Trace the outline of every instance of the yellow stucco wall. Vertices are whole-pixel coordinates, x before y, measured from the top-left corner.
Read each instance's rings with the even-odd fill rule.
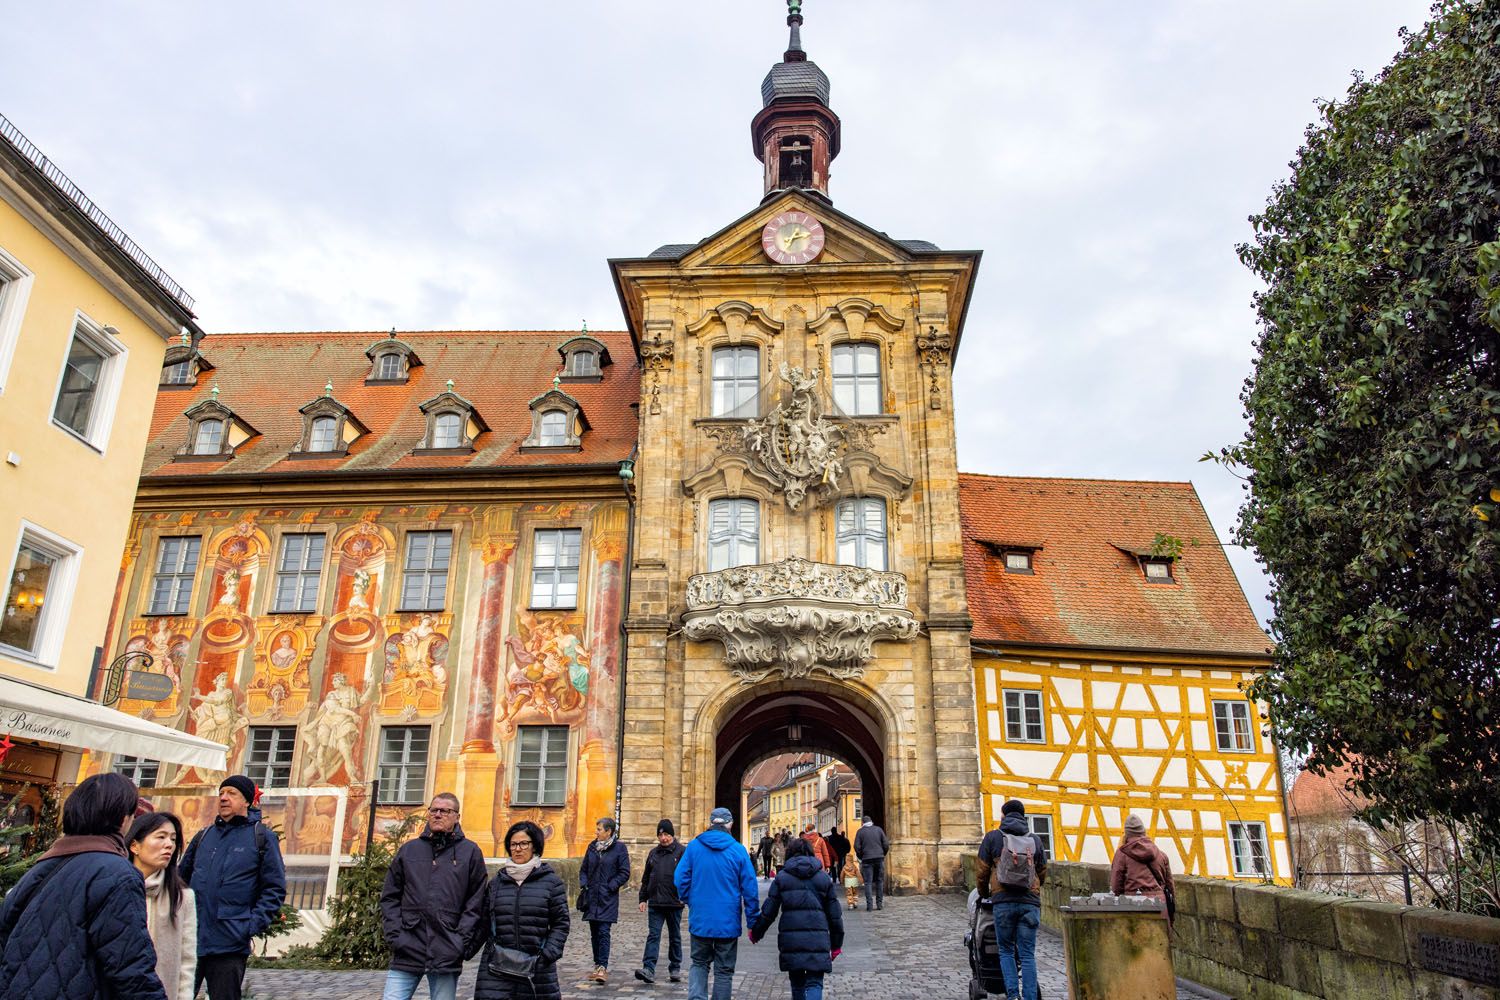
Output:
[[[93,275],[59,244],[71,238],[39,229],[9,199],[24,200],[9,188],[0,188],[0,247],[32,274],[9,369],[0,373],[0,564],[9,573],[25,522],[48,531],[82,550],[59,653],[40,663],[0,653],[0,674],[29,680],[70,693],[84,693],[95,647],[102,643],[117,578],[166,345],[162,329],[154,329],[113,289]],[[113,420],[99,450],[52,422],[52,413],[77,314],[81,313],[101,327],[111,327],[126,352]]]
[[[1109,863],[1122,835],[1124,818],[1134,811],[1145,821],[1148,832],[1171,859],[1174,872],[1235,877],[1228,832],[1230,823],[1263,823],[1275,880],[1291,881],[1281,780],[1274,743],[1263,735],[1257,706],[1250,704],[1252,751],[1221,752],[1214,733],[1213,701],[1244,702],[1251,669],[1223,664],[1184,665],[1106,657],[1087,661],[1039,654],[1034,656],[974,656],[983,812],[987,828],[997,826],[1003,801],[1014,797],[1025,803],[1028,815],[1051,817],[1053,851],[1058,860]],[[1003,697],[1006,690],[1041,691],[1046,730],[1042,743],[1007,740]]]

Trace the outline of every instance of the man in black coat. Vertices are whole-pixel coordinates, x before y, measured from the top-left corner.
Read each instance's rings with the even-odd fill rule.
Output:
[[[852,848],[851,842],[835,826],[824,839],[833,853],[835,864],[830,873],[833,876],[836,886],[839,882],[839,873],[843,872],[844,862]]]
[[[394,952],[384,991],[384,1000],[410,1000],[425,974],[432,1000],[454,1000],[467,945],[478,937],[487,873],[481,849],[465,838],[459,823],[459,801],[452,793],[436,794],[427,811],[427,824],[420,836],[400,847],[388,871],[379,903],[385,939]]]
[[[866,910],[883,909],[885,859],[891,845],[886,834],[868,814],[863,817],[861,829],[857,832],[853,845],[853,850],[859,860],[866,902]]]
[[[673,822],[664,818],[659,823],[657,829],[658,844],[649,853],[646,859],[639,892],[639,910],[648,914],[648,932],[643,955],[642,968],[635,972],[635,978],[648,984],[654,984],[662,927],[665,922],[669,934],[669,977],[671,982],[679,982],[683,955],[681,928],[683,904],[678,895],[674,881],[677,865],[686,848],[676,840]]]
[[[772,853],[776,843],[775,839],[768,832],[759,840],[758,853],[761,859],[764,877],[770,880],[771,876]]]

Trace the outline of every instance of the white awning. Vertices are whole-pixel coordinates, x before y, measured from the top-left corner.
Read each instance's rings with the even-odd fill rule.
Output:
[[[123,713],[90,700],[0,675],[0,734],[49,742],[80,749],[118,753],[223,771],[227,766],[226,746]]]

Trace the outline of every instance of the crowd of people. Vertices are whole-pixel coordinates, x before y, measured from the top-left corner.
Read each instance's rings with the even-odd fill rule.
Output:
[[[102,773],[82,781],[63,806],[62,834],[0,904],[0,999],[192,1000],[206,984],[209,1000],[239,1000],[252,941],[269,929],[285,901],[285,871],[276,834],[262,823],[256,785],[244,775],[229,776],[219,786],[216,819],[186,842],[179,818],[153,810],[126,776]],[[432,1000],[454,1000],[463,964],[481,953],[475,1000],[561,1000],[558,972],[575,909],[589,925],[595,983],[608,982],[613,926],[620,918],[620,893],[631,880],[631,859],[613,818],[601,818],[579,867],[579,894],[571,907],[565,882],[543,859],[546,836],[534,822],[515,822],[504,835],[505,855],[491,878],[480,847],[463,836],[458,798],[442,792],[432,799],[421,834],[399,848],[386,875],[378,913],[391,956],[383,1000],[410,1000],[425,979]],[[730,1000],[741,934],[757,945],[775,925],[780,969],[788,974],[792,1000],[819,1000],[844,941],[844,904],[854,910],[862,887],[867,911],[883,909],[887,834],[867,815],[852,843],[835,828],[824,838],[811,824],[797,836],[786,830],[761,838],[757,850],[768,887],[763,907],[753,857],[734,836],[732,813],[723,807],[713,809],[706,829],[683,845],[670,819],[661,819],[639,883],[638,910],[648,916],[648,935],[636,980],[655,983],[663,928],[668,935],[667,976],[679,983],[686,960],[690,1000]],[[1035,946],[1048,861],[1046,845],[1028,826],[1023,802],[1011,799],[1002,806],[1002,821],[979,845],[975,896],[992,909],[998,953],[1008,999],[1038,1000]],[[1175,900],[1170,865],[1137,816],[1128,817],[1112,869],[1112,891],[1154,896],[1172,918]],[[680,919],[687,908],[689,941],[685,950]]]

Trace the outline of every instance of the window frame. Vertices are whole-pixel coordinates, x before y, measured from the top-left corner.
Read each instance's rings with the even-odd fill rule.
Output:
[[[161,761],[153,759],[124,754],[114,754],[111,764],[111,772],[129,777],[139,788],[153,788],[160,777]],[[149,782],[145,777],[149,771],[150,777]]]
[[[108,329],[90,318],[80,310],[75,313],[71,335],[68,339],[53,397],[50,419],[53,426],[102,454],[106,451],[116,413],[125,368],[129,353],[128,348],[111,334]],[[79,431],[59,418],[59,407],[74,345],[79,339],[102,356],[99,374],[93,385],[93,397],[84,430]]]
[[[175,616],[188,614],[192,606],[192,598],[202,556],[202,535],[169,535],[157,537],[156,555],[150,579],[145,616]],[[162,561],[165,554],[166,543],[177,541],[194,544],[197,549],[190,564],[179,558],[175,564],[179,567],[169,572],[162,571]],[[164,608],[158,607],[156,601],[158,581],[169,577],[174,581],[170,596],[183,600],[173,600],[169,606]],[[185,582],[186,590],[184,595],[179,589]]]
[[[568,428],[568,413],[561,409],[550,409],[539,412],[537,428],[537,447],[562,447],[572,443]],[[549,421],[549,418],[558,418],[554,421]],[[559,425],[549,427],[549,423]]]
[[[533,528],[531,560],[528,589],[528,610],[572,610],[578,608],[581,592],[583,555],[582,529],[578,527]],[[557,535],[556,562],[546,566],[540,564],[538,559],[542,549],[541,542],[544,535]],[[571,604],[558,603],[565,575],[570,569],[573,574],[573,600]],[[539,603],[538,576],[544,572],[548,573],[550,580],[550,603]],[[577,538],[577,562],[570,565],[562,561],[567,553],[566,541],[569,536]]]
[[[432,761],[432,727],[428,725],[412,726],[381,726],[376,763],[376,771],[380,785],[377,805],[411,806],[425,804],[428,777]],[[404,734],[400,750],[402,759],[392,762],[387,762],[387,751],[392,748],[387,738],[396,733]],[[420,763],[413,762],[410,757],[415,737],[419,732],[425,741]],[[411,786],[412,771],[417,771],[420,779],[415,790]],[[391,785],[387,784],[387,772],[395,773],[398,777]],[[395,788],[398,794],[392,796],[390,788]]]
[[[1048,729],[1043,691],[1035,688],[1003,688],[1001,692],[1001,712],[1004,741],[1008,743],[1047,744]],[[1028,699],[1034,697],[1036,702],[1037,724],[1040,728],[1040,736],[1034,739],[1029,736],[1030,724],[1026,717]],[[1019,722],[1021,736],[1012,735],[1009,700],[1012,695],[1018,696],[1021,715]]]
[[[761,408],[760,401],[761,386],[760,375],[760,345],[755,343],[741,344],[721,344],[712,348],[709,354],[709,413],[712,418],[721,419],[747,420],[759,417]],[[741,375],[737,360],[731,375],[722,377],[717,374],[717,358],[722,354],[738,357],[744,353],[754,354],[753,375]],[[734,387],[734,394],[737,399],[748,378],[754,389],[748,397],[738,402],[727,410],[721,411],[719,407],[719,388],[721,384]],[[745,412],[746,407],[753,407],[753,412]]]
[[[1164,557],[1139,557],[1144,580],[1150,585],[1171,585],[1177,582],[1175,574],[1175,560]],[[1150,567],[1159,566],[1165,570],[1164,575],[1153,577]]]
[[[338,432],[340,421],[336,416],[321,414],[312,417],[309,423],[308,453],[329,454],[338,450]],[[319,447],[320,441],[319,430],[322,426],[328,428],[326,447]]]
[[[1239,699],[1211,699],[1211,710],[1215,744],[1216,749],[1222,753],[1253,754],[1257,750],[1250,702]],[[1248,746],[1231,745],[1226,747],[1223,737],[1227,735],[1234,738],[1234,712],[1236,708],[1243,710],[1244,733]],[[1220,707],[1226,708],[1225,721],[1228,725],[1226,730],[1220,730]]]
[[[56,670],[59,662],[84,551],[82,547],[29,521],[22,519],[4,581],[6,589],[0,595],[0,602],[8,603],[21,548],[28,547],[55,560],[43,598],[43,610],[38,617],[31,650],[0,643],[0,657],[28,665]]]
[[[433,414],[432,434],[429,446],[430,450],[456,450],[463,446],[464,438],[464,415],[455,410],[444,410]],[[444,443],[444,431],[448,421],[451,421],[452,443]]]
[[[405,354],[396,350],[386,350],[377,353],[374,366],[370,380],[384,382],[398,382],[407,380],[408,374]],[[394,373],[387,373],[387,359],[394,360]]]
[[[228,434],[228,421],[224,418],[216,416],[209,416],[194,422],[193,429],[193,437],[189,454],[196,456],[215,456],[224,454],[224,444]],[[203,430],[211,425],[219,426],[219,436],[215,448],[208,450],[203,450]]]
[[[297,726],[250,726],[246,735],[244,773],[263,791],[268,788],[279,789],[291,787],[291,778],[297,743]],[[280,751],[286,751],[285,763],[276,760],[256,761],[256,736],[263,732],[271,733],[271,739],[267,749],[268,754],[275,755]],[[286,773],[286,784],[278,784],[272,780],[276,772],[284,768]]]
[[[709,573],[760,563],[762,521],[759,500],[754,497],[734,496],[709,499],[706,512],[706,566]],[[725,506],[730,510],[728,527],[722,530],[715,529],[715,510]],[[721,566],[715,566],[715,546],[727,542],[727,563]],[[747,529],[741,521],[742,514],[746,509],[751,513],[753,524]],[[741,549],[746,546],[754,546],[748,562],[741,557]]]
[[[320,604],[323,570],[328,553],[327,532],[289,532],[281,535],[271,589],[269,614],[315,614]],[[304,543],[299,567],[287,569],[286,562],[293,539],[302,539]],[[283,605],[282,583],[283,579],[294,579],[293,601]],[[314,537],[319,540],[315,565],[309,568],[308,563]],[[312,583],[311,606],[306,606],[306,587],[310,577]]]
[[[400,612],[444,611],[447,605],[447,589],[452,575],[455,534],[452,529],[426,529],[406,532],[405,537],[401,570]],[[448,538],[448,550],[445,564],[440,571],[435,567],[437,546],[430,549],[426,564],[414,570],[412,556],[413,538],[420,536],[434,539],[440,535]],[[442,575],[442,583],[436,595],[439,600],[437,604],[416,605],[408,604],[409,581],[414,573],[422,575],[424,582],[422,592],[426,601],[431,602],[433,597],[432,581],[439,571]]]
[[[890,572],[890,545],[888,515],[888,505],[884,497],[874,496],[845,497],[836,505],[834,521],[835,541],[835,562],[840,565],[854,566],[880,572]],[[877,538],[869,529],[865,514],[867,510],[878,506],[880,514],[880,530],[878,538],[882,554],[881,565],[872,565],[868,557],[870,544]],[[846,534],[843,523],[843,513],[846,507],[853,507],[855,519],[854,527]],[[853,561],[844,561],[843,546],[847,540],[853,547]]]
[[[1226,831],[1230,853],[1231,866],[1235,878],[1245,878],[1265,879],[1273,877],[1273,867],[1266,823],[1259,821],[1245,821],[1236,820],[1227,822]],[[1261,847],[1261,857],[1264,867],[1263,871],[1245,870],[1241,868],[1240,836],[1244,836],[1245,860],[1253,866],[1255,846]],[[1258,844],[1251,836],[1252,828],[1258,830],[1259,836]]]
[[[1042,839],[1046,859],[1050,862],[1054,857],[1054,824],[1051,812],[1035,814],[1029,812],[1024,815],[1030,833]],[[1038,830],[1038,824],[1045,824],[1045,830]]]
[[[830,352],[831,399],[835,408],[842,416],[884,416],[884,384],[881,360],[881,344],[873,341],[845,341],[832,345]],[[874,390],[874,409],[861,409],[861,398],[870,387],[872,379]],[[851,372],[839,374],[837,360],[841,354],[851,355]],[[861,357],[866,358],[873,357],[874,373],[860,371]],[[852,391],[852,406],[847,408],[840,402],[840,390]]]
[[[1030,550],[1020,549],[1006,549],[1001,552],[1002,565],[1005,573],[1017,575],[1034,575],[1035,569],[1034,553]],[[1024,560],[1024,566],[1012,567],[1010,561],[1012,557],[1018,557]]]
[[[547,808],[566,805],[571,767],[571,730],[569,726],[549,725],[523,725],[516,728],[514,766],[511,805]],[[528,763],[523,759],[528,750],[525,745],[527,733],[540,733],[541,739],[540,746],[535,749],[539,756],[535,763]],[[561,787],[556,801],[549,801],[547,794],[547,777],[559,769],[562,775]],[[527,780],[522,773],[527,770],[535,770],[535,796],[527,799],[523,792]],[[560,747],[556,746],[553,737],[561,735]],[[549,755],[550,751],[557,754],[556,761]]]
[[[22,324],[34,279],[32,272],[4,248],[0,246],[0,395],[4,394],[15,350],[19,342]]]

